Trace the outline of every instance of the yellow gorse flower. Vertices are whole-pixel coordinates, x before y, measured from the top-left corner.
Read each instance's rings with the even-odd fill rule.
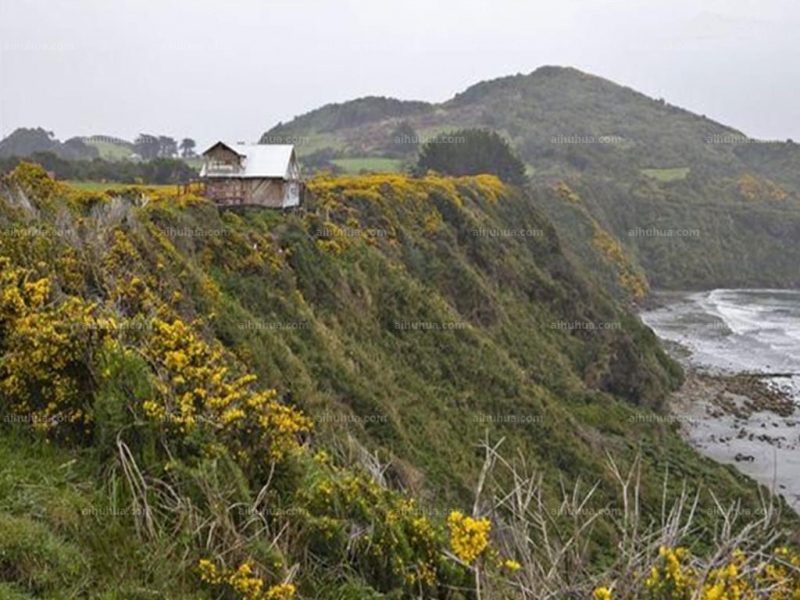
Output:
[[[520,563],[514,560],[508,559],[502,563],[505,568],[509,571],[513,573],[521,569]]]
[[[211,560],[203,559],[199,561],[197,568],[200,574],[201,580],[207,583],[214,585],[219,584],[222,580],[221,576],[215,564]]]
[[[659,556],[656,563],[650,567],[649,574],[644,581],[644,588],[637,597],[643,597],[649,600],[772,600],[800,600],[800,553],[784,547],[777,548],[771,556],[759,556],[757,561],[748,560],[746,554],[739,549],[734,550],[728,560],[710,569],[701,568],[702,559],[692,558],[686,548],[673,549],[665,546],[659,549]],[[594,600],[606,600],[605,594],[608,588],[601,587],[595,590]],[[695,561],[700,564],[693,567]]]
[[[484,518],[479,520],[465,516],[462,512],[455,511],[448,516],[448,524],[451,535],[451,545],[454,553],[463,563],[472,564],[486,550],[489,544],[489,534],[491,530],[491,525],[488,519]]]
[[[240,594],[243,600],[261,600],[261,591],[264,585],[263,580],[253,574],[253,568],[251,562],[245,562],[233,573],[228,577],[228,582],[233,589]]]
[[[265,590],[266,585],[262,577],[258,574],[252,561],[246,561],[234,569],[218,568],[211,560],[203,559],[198,562],[197,569],[203,582],[217,587],[221,586],[232,592],[241,600],[290,600],[295,597],[296,589],[294,585],[286,582],[274,585]]]
[[[268,589],[264,597],[264,600],[291,600],[295,595],[296,589],[294,585],[289,583],[283,583],[272,587]]]
[[[593,595],[593,600],[612,600],[612,595],[610,591],[607,587],[599,587],[594,590]]]

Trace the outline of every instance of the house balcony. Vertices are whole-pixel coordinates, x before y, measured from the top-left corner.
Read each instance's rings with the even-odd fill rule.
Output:
[[[207,177],[217,177],[236,176],[244,172],[244,168],[242,166],[228,163],[206,163],[203,168],[202,174]]]

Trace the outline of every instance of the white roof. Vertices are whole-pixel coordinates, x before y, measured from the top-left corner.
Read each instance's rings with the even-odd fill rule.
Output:
[[[227,173],[216,171],[207,172],[207,165],[203,165],[200,173],[201,177],[278,178],[292,179],[290,171],[294,154],[294,145],[262,144],[248,144],[219,142],[210,147],[206,152],[218,144],[222,143],[243,157],[242,161],[243,169],[235,173]]]

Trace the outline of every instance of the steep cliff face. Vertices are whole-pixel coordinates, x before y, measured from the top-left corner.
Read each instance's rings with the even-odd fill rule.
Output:
[[[682,376],[646,328],[566,259],[555,230],[530,198],[490,177],[459,178],[386,176],[319,178],[309,182],[309,204],[303,212],[221,211],[202,198],[134,187],[101,194],[76,191],[50,180],[41,170],[25,165],[3,180],[0,201],[0,400],[5,418],[0,452],[26,454],[26,462],[9,476],[31,484],[0,492],[0,530],[29,532],[14,543],[53,565],[51,578],[37,576],[22,554],[0,554],[0,572],[26,593],[64,589],[86,594],[116,588],[117,556],[103,539],[144,548],[125,558],[124,586],[133,591],[141,577],[162,594],[190,598],[196,589],[214,590],[231,567],[243,582],[255,568],[263,584],[280,593],[279,582],[292,577],[308,597],[326,597],[347,576],[355,597],[368,597],[366,590],[406,590],[411,598],[421,582],[407,579],[399,563],[423,570],[428,597],[446,597],[435,590],[465,585],[465,572],[442,558],[443,520],[429,516],[470,506],[482,461],[475,444],[505,438],[504,450],[543,474],[547,498],[555,501],[562,483],[600,479],[599,507],[617,497],[604,456],[607,451],[623,464],[642,456],[642,495],[647,513],[658,513],[665,467],[694,487],[714,482],[726,497],[754,501],[754,490],[739,478],[698,458],[668,426],[650,418]],[[72,512],[95,504],[123,506],[130,512],[119,518],[72,518]],[[614,530],[600,526],[594,551],[600,555],[613,547]],[[41,483],[41,474],[51,465],[66,465],[49,488]],[[179,565],[180,577],[153,566],[153,559]],[[257,507],[267,529],[278,536],[264,543],[262,524],[247,507]],[[88,564],[96,576],[86,580],[74,575]],[[429,512],[408,511],[409,496]],[[32,512],[30,493],[46,510]]]

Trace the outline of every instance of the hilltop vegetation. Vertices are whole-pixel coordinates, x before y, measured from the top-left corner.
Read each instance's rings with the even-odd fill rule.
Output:
[[[693,525],[678,540],[707,555],[723,507],[733,502],[754,512],[761,507],[758,491],[746,478],[701,458],[679,439],[674,421],[663,415],[663,397],[681,381],[680,369],[664,355],[651,331],[583,275],[564,254],[554,228],[526,194],[491,177],[319,177],[309,183],[309,204],[305,212],[220,211],[201,197],[132,188],[89,193],[52,181],[37,167],[23,165],[3,179],[0,194],[0,396],[4,416],[0,432],[0,509],[0,593],[19,598],[292,598],[476,598],[478,586],[492,597],[526,597],[522,583],[538,576],[539,560],[551,560],[559,578],[581,559],[581,581],[552,580],[589,593],[607,566],[619,563],[618,542],[630,533],[602,511],[626,505],[616,467],[638,473],[636,527],[645,533],[683,493],[699,494]],[[567,548],[574,515],[562,510],[571,489],[598,483],[580,512],[599,516],[576,549],[546,557],[509,543],[515,514],[491,498],[517,481],[507,470],[482,478],[486,449],[500,441],[509,465],[537,474],[541,505],[555,521],[552,543]]]
[[[526,164],[541,205],[566,241],[567,251],[590,271],[624,297],[629,295],[618,283],[615,268],[594,268],[585,249],[591,242],[595,223],[611,236],[633,270],[646,275],[649,285],[662,288],[738,287],[743,286],[790,287],[800,285],[800,248],[791,242],[800,235],[800,146],[792,141],[758,143],[736,130],[609,81],[569,68],[543,67],[527,75],[514,75],[476,84],[445,103],[420,106],[401,115],[394,111],[380,112],[387,102],[367,98],[319,109],[265,133],[265,138],[276,132],[304,140],[298,149],[308,164],[323,169],[330,160],[351,157],[403,157],[406,165],[414,164],[417,147],[406,139],[424,140],[465,127],[492,130],[504,136]],[[562,183],[580,195],[583,210],[572,204],[564,205],[549,191]],[[355,106],[369,119],[342,119]]]
[[[19,128],[0,141],[0,159],[6,159],[14,157],[27,157],[37,153],[48,153],[59,157],[64,160],[89,160],[100,156],[99,151],[94,147],[86,143],[80,138],[71,138],[62,143],[55,137],[54,133],[41,128]]]
[[[84,183],[147,184],[160,185],[189,183],[197,178],[197,172],[181,160],[170,158],[156,158],[147,162],[113,161],[97,158],[91,160],[69,161],[49,152],[41,153],[37,152],[26,158],[13,157],[0,160],[0,175],[9,173],[25,162],[34,162],[50,172],[56,179],[80,181]]]
[[[331,104],[295,119],[289,124],[278,124],[262,136],[261,143],[268,143],[275,137],[285,137],[292,134],[298,129],[308,130],[321,133],[332,132],[337,132],[345,128],[358,127],[391,118],[403,119],[428,112],[433,109],[433,105],[425,102],[411,101],[404,101],[383,97],[367,97],[342,104]]]

